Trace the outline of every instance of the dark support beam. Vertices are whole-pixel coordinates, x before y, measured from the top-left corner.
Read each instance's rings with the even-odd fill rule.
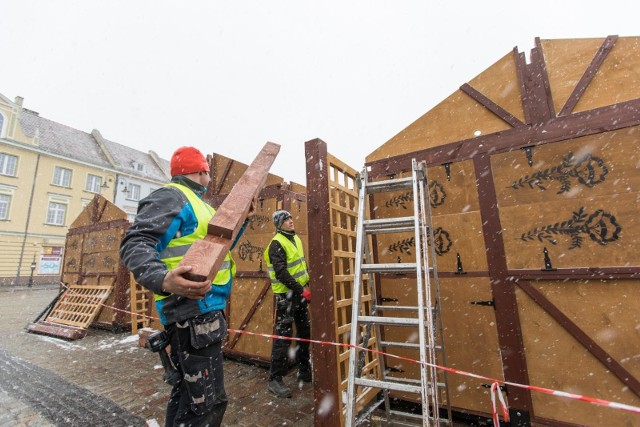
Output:
[[[536,38],[536,47],[531,50],[531,63],[527,65],[524,53],[517,52],[514,48],[514,58],[516,65],[516,70],[520,84],[522,104],[525,116],[526,123],[531,124],[537,124],[545,122],[554,117],[555,114],[548,77],[539,38]]]
[[[333,267],[329,189],[328,153],[326,143],[319,139],[315,139],[305,142],[307,203],[308,223],[314,227],[313,238],[309,239],[309,253],[307,257],[313,295],[313,303],[309,305],[312,325],[312,339],[332,342],[336,342],[334,308]],[[341,426],[340,418],[341,398],[339,391],[337,365],[337,354],[335,346],[314,346],[312,354],[314,371],[314,407],[315,413],[314,422],[315,426]]]
[[[504,121],[513,127],[524,126],[524,123],[516,117],[504,109],[467,83],[465,83],[459,89],[468,95]]]
[[[449,162],[456,162],[470,159],[478,155],[489,152],[493,154],[510,151],[528,146],[534,146],[636,126],[640,124],[640,98],[552,119],[545,123],[534,126],[528,125],[454,142],[440,146],[375,161],[366,164],[371,168],[369,176],[375,178],[404,171],[410,170],[412,158],[426,161],[428,166],[439,165]]]
[[[260,305],[264,299],[266,294],[270,290],[271,286],[270,279],[264,279],[264,284],[252,306],[248,311],[238,328],[239,331],[244,331],[247,326]],[[233,337],[234,338],[229,339],[225,345],[225,351],[228,349],[234,349],[237,342],[241,338],[242,334],[236,332]],[[267,274],[263,272],[260,276],[263,277]]]
[[[638,396],[640,397],[640,381],[630,372],[619,363],[608,353],[594,341],[568,317],[552,303],[540,292],[527,281],[517,281],[518,286],[555,320],[586,349],[596,358],[613,374],[624,384]]]
[[[477,155],[473,160],[477,184],[483,233],[485,242],[487,260],[491,282],[491,289],[495,307],[497,330],[505,381],[528,385],[529,381],[514,284],[508,281],[506,259],[497,199],[489,154]],[[533,408],[530,391],[517,387],[508,387],[509,402],[512,412],[517,416],[519,421],[512,425],[526,425]]]
[[[563,116],[571,113],[595,76],[600,67],[614,46],[618,38],[618,35],[611,35],[606,38],[596,53],[590,64],[579,81],[558,115]]]

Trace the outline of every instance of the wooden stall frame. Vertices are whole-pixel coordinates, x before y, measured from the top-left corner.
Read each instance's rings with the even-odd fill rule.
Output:
[[[640,124],[640,99],[634,99],[584,111],[572,112],[616,42],[618,36],[609,36],[603,42],[559,113],[554,109],[546,66],[539,37],[531,55],[531,63],[527,64],[523,54],[514,49],[514,54],[526,124],[468,84],[461,85],[460,90],[509,125],[510,129],[369,162],[370,176],[379,177],[402,173],[410,170],[412,158],[426,161],[429,167],[445,167],[449,164],[471,159],[474,163],[484,235],[487,250],[488,272],[472,272],[479,276],[490,275],[503,365],[504,380],[529,385],[528,373],[515,293],[516,287],[522,290],[556,321],[634,393],[640,397],[640,382],[605,350],[599,346],[570,319],[531,285],[531,281],[555,279],[636,279],[640,277],[640,267],[602,267],[529,270],[511,270],[507,268],[505,252],[490,159],[493,155],[526,148],[530,150],[541,145],[632,127]],[[515,387],[508,387],[512,425],[530,425],[531,421],[554,425],[571,425],[563,422],[536,417],[532,410],[531,393],[527,390]],[[451,276],[456,273],[442,272],[441,277]]]

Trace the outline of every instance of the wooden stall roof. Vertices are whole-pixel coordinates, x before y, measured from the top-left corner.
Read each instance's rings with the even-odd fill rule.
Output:
[[[610,36],[605,38],[546,40],[536,39],[536,47],[532,52],[532,64],[524,64],[524,54],[517,51],[517,47],[451,95],[368,155],[365,160],[367,164],[459,141],[465,141],[487,135],[545,121],[552,117],[531,117],[531,113],[526,114],[527,100],[520,94],[527,90],[531,93],[537,90],[546,91],[550,104],[547,109],[560,117],[630,101],[640,98],[640,37],[624,37]],[[527,67],[540,66],[548,78],[542,88],[524,88],[519,86],[533,84],[526,78]],[[535,59],[536,55],[542,56],[541,61]]]

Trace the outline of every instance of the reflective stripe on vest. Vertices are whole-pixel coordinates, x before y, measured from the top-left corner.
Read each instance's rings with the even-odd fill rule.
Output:
[[[304,287],[309,281],[309,277],[305,260],[304,255],[302,242],[298,236],[294,235],[295,246],[287,237],[278,232],[272,240],[278,241],[285,251],[287,264],[287,270],[292,277]],[[273,293],[285,293],[290,290],[276,278],[275,272],[269,256],[269,244],[264,252],[264,258],[267,264],[269,276],[271,281]]]
[[[196,217],[197,223],[197,227],[192,234],[180,236],[171,240],[163,251],[159,254],[159,258],[163,261],[169,270],[176,268],[190,247],[192,243],[199,239],[204,238],[207,234],[209,222],[215,213],[214,209],[203,201],[190,189],[182,184],[171,183],[164,186],[167,187],[173,187],[181,191],[186,197]],[[235,274],[236,265],[228,251],[222,264],[212,282],[215,285],[226,285]],[[155,294],[156,301],[169,297],[164,295]]]

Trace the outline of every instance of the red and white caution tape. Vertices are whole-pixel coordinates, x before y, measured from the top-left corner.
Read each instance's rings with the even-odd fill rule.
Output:
[[[492,382],[491,391],[492,414],[494,426],[500,426],[500,423],[496,406],[495,396],[498,395],[501,406],[502,412],[503,417],[505,422],[509,422],[509,416],[508,409],[501,390],[500,385],[497,381]]]
[[[501,405],[501,411],[505,421],[509,421],[508,409],[506,403],[499,386],[504,385],[525,389],[555,396],[587,402],[595,405],[602,406],[634,413],[640,415],[640,407],[600,399],[536,386],[520,384],[488,377],[469,372],[427,363],[421,361],[376,350],[348,344],[281,336],[276,335],[252,332],[241,330],[228,329],[228,333],[233,333],[257,336],[273,339],[278,339],[294,341],[299,341],[323,345],[329,345],[339,347],[355,348],[360,350],[382,355],[393,358],[433,367],[442,370],[456,374],[482,380],[487,381],[492,383],[491,390],[492,412],[495,425],[499,425],[498,418],[498,413],[495,401],[495,395],[497,395]],[[102,303],[103,307],[118,311],[153,320],[159,320],[158,318],[117,308]],[[63,287],[70,289],[62,283]]]

